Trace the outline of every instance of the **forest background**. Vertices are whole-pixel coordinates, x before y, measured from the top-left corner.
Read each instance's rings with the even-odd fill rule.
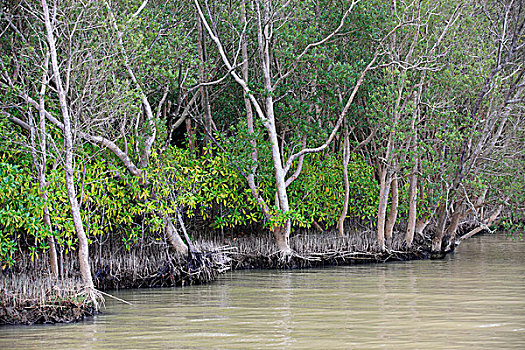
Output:
[[[45,256],[52,274],[60,274],[60,259],[77,253],[84,286],[93,287],[88,254],[110,241],[119,243],[115,250],[166,241],[176,253],[187,254],[193,236],[205,231],[217,237],[271,233],[276,249],[284,255],[293,254],[289,241],[291,234],[312,228],[348,234],[348,226],[375,231],[379,250],[387,250],[393,235],[402,235],[408,248],[417,234],[431,239],[433,251],[450,250],[459,231],[468,237],[497,223],[514,232],[523,232],[525,193],[525,104],[525,5],[523,0],[424,1],[290,0],[173,1],[7,0],[0,7],[0,258],[2,270],[13,268],[22,255],[36,261]]]

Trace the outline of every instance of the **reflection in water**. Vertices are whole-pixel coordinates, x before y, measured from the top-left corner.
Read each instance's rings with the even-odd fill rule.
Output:
[[[108,300],[105,314],[79,324],[26,327],[0,327],[0,349],[76,348],[99,349],[146,349],[169,348],[192,349],[241,349],[254,348],[297,349],[347,349],[351,348],[382,349],[465,349],[470,348],[523,349],[525,342],[525,242],[509,241],[502,235],[475,238],[461,245],[456,253],[442,261],[423,261],[291,271],[257,271],[235,272],[210,285],[168,289],[122,291],[115,294],[133,303],[131,307]]]

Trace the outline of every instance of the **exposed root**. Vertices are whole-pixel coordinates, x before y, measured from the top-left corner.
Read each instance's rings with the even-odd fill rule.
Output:
[[[402,235],[397,235],[390,241],[388,246],[383,250],[377,245],[373,231],[361,235],[341,237],[335,233],[300,235],[293,236],[290,241],[292,249],[290,253],[284,253],[280,251],[275,251],[274,245],[269,245],[264,238],[257,238],[237,239],[231,243],[238,248],[227,253],[231,257],[233,269],[269,268],[301,268],[369,263],[378,263],[390,261],[401,261],[429,258],[430,242],[422,238],[418,238],[411,247],[407,247]]]
[[[166,287],[179,285],[200,284],[215,280],[219,274],[231,269],[272,268],[287,269],[397,261],[435,257],[430,255],[431,239],[418,236],[411,247],[407,247],[401,235],[395,235],[384,251],[377,245],[374,232],[369,231],[355,235],[342,237],[334,233],[296,235],[290,238],[291,251],[278,251],[270,237],[254,237],[216,241],[212,239],[204,243],[195,243],[193,248],[186,257],[171,253],[166,246],[160,245],[145,247],[137,247],[128,252],[100,254],[92,259],[92,269],[96,288],[83,289],[77,275],[63,276],[60,281],[50,277],[40,277],[46,274],[31,262],[21,265],[0,280],[0,324],[22,324],[72,322],[94,314],[104,305],[103,295],[128,303],[103,291],[110,289],[152,287]],[[65,268],[66,271],[79,271],[75,260],[70,260]]]
[[[24,324],[74,322],[97,313],[103,300],[97,292],[83,289],[78,280],[59,281],[47,278],[36,278],[32,280],[21,278],[17,280],[3,278],[0,283],[0,324]]]

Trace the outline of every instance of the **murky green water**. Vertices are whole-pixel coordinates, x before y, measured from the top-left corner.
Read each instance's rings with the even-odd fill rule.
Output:
[[[261,348],[284,349],[525,349],[525,242],[509,240],[500,235],[474,238],[462,244],[454,254],[441,261],[421,261],[294,271],[257,271],[235,272],[210,285],[168,289],[123,291],[114,294],[133,303],[131,307],[109,300],[104,314],[79,324],[0,328],[0,349],[257,349]]]

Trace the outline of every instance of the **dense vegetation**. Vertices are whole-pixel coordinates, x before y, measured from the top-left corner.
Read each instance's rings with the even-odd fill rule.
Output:
[[[127,248],[152,240],[167,240],[179,254],[191,249],[192,230],[206,230],[216,235],[232,232],[272,232],[277,249],[284,255],[293,254],[288,237],[302,228],[334,230],[345,236],[345,223],[375,230],[380,249],[387,249],[393,233],[403,235],[408,248],[416,235],[431,235],[434,251],[451,249],[459,229],[467,222],[470,236],[498,221],[519,232],[525,204],[525,2],[521,0],[430,1],[286,0],[85,1],[7,0],[0,9],[0,261],[3,270],[13,267],[22,254],[36,260],[46,251],[52,273],[59,274],[57,256],[78,251],[84,285],[93,287],[88,261],[90,247],[116,238]]]

